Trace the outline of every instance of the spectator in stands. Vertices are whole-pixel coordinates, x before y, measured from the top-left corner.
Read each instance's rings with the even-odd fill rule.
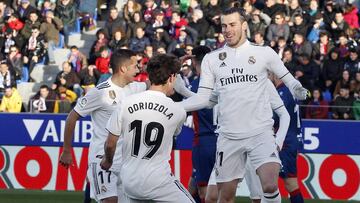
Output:
[[[9,67],[5,60],[2,60],[0,64],[0,98],[1,98],[5,91],[5,87],[9,86],[10,87],[16,87],[16,83],[15,76],[9,69]]]
[[[267,32],[266,39],[274,46],[279,37],[284,37],[286,41],[288,41],[290,33],[290,29],[288,25],[285,20],[285,16],[284,13],[279,12],[274,15],[274,19],[275,23],[270,24]],[[267,0],[270,1],[275,1],[273,0]]]
[[[105,30],[103,29],[101,29],[97,31],[96,35],[97,39],[93,44],[89,54],[90,58],[90,64],[94,64],[96,58],[100,56],[100,48],[108,45],[108,40],[106,36]]]
[[[340,57],[342,58],[346,58],[349,54],[349,42],[348,37],[345,33],[341,33],[339,36],[337,43],[337,47],[339,48]]]
[[[5,37],[0,37],[0,43],[2,46],[1,51],[3,52],[1,53],[8,54],[10,51],[10,46],[16,45],[15,44],[15,39],[13,37],[13,30],[10,28],[6,28],[5,32],[4,33]]]
[[[25,22],[24,28],[20,31],[21,35],[26,39],[24,40],[28,40],[31,36],[32,27],[40,27],[41,23],[40,19],[37,12],[36,11],[32,11],[29,15],[29,20],[28,18]]]
[[[287,8],[287,20],[290,27],[294,25],[295,21],[295,17],[300,14],[301,15],[307,14],[306,13],[301,6],[299,2],[299,0],[290,0],[288,5],[286,6]]]
[[[162,10],[163,10],[165,17],[168,21],[170,21],[172,17],[172,12],[173,10],[171,5],[175,5],[174,4],[169,2],[174,0],[162,0],[160,5],[161,9]]]
[[[172,53],[175,49],[185,49],[186,45],[194,45],[197,40],[198,33],[197,32],[197,31],[192,28],[188,26],[183,26],[180,30],[180,34],[178,39],[173,41],[169,46],[167,51],[168,53]]]
[[[10,66],[11,64],[11,68],[15,74],[15,78],[16,80],[20,80],[23,76],[22,74],[23,68],[23,62],[21,53],[20,53],[18,48],[16,45],[12,45],[11,47],[10,45],[10,52],[7,57],[9,64]]]
[[[216,40],[214,49],[222,48],[225,44],[226,43],[225,38],[223,34],[224,33],[217,33],[215,34]],[[261,36],[263,40],[265,38],[262,36],[261,35],[259,40],[256,40],[255,41],[256,44],[257,42],[260,43],[262,42],[261,38]],[[255,34],[255,39],[256,39],[256,35]]]
[[[96,65],[97,70],[101,73],[99,74],[109,74],[110,72],[109,66],[110,62],[110,56],[111,58],[110,50],[105,46],[104,46],[100,48],[100,51],[101,55],[97,58],[95,63]]]
[[[251,14],[251,21],[249,21],[249,28],[251,39],[254,40],[256,32],[257,33],[261,33],[262,36],[265,36],[265,33],[267,28],[271,23],[271,18],[266,14],[257,9],[254,9]]]
[[[67,89],[74,90],[74,91],[79,97],[82,95],[83,91],[79,84],[80,84],[80,80],[75,72],[71,69],[71,65],[69,62],[65,61],[64,63],[63,61],[62,68],[63,70],[59,72],[56,76],[55,81],[52,86],[53,91],[58,89],[58,87],[63,86],[67,88]]]
[[[312,28],[310,25],[309,29],[309,33],[307,37],[308,41],[314,44],[318,42],[320,38],[320,34],[323,33],[327,32],[326,24],[324,22],[323,15],[320,13],[319,13],[315,16],[314,23],[312,24]],[[329,34],[328,37],[330,37]]]
[[[32,112],[43,113],[54,113],[54,110],[55,102],[57,98],[55,93],[46,85],[42,85],[37,93],[30,99],[30,103],[32,111]]]
[[[274,46],[275,50],[278,54],[281,59],[283,58],[283,54],[286,49],[287,48],[288,48],[285,38],[281,37],[278,37],[280,38],[278,39],[276,47],[275,48]]]
[[[274,0],[266,0],[265,3],[265,9],[264,7],[263,12],[273,19],[275,18],[276,20],[276,15],[279,13],[286,13],[287,10],[285,5],[278,3]]]
[[[318,16],[321,15],[322,18],[321,10],[320,12],[319,8],[319,4],[318,0],[310,0],[309,7],[307,11],[307,13],[309,16],[309,22],[307,23],[314,24]]]
[[[76,101],[78,97],[76,93],[73,91],[69,89],[64,86],[60,85],[57,89],[56,91],[58,99],[57,103],[58,105],[58,113],[66,113],[70,112]]]
[[[294,15],[294,22],[290,28],[290,38],[292,39],[295,33],[301,33],[306,39],[307,33],[308,35],[309,26],[308,22],[305,21],[302,13],[298,13]],[[291,0],[294,1],[298,1],[296,0]]]
[[[360,91],[358,90],[356,95],[358,95],[355,98],[355,102],[354,100],[352,108],[353,112],[353,115],[355,120],[360,120]]]
[[[318,87],[320,83],[320,67],[312,60],[311,60],[310,56],[304,53],[298,57],[299,63],[299,64],[296,68],[295,74],[295,78],[296,78],[300,81],[303,86],[309,90],[311,90],[315,87],[317,86]]]
[[[7,24],[6,27],[13,29],[11,30],[15,30],[19,31],[24,27],[24,23],[22,23],[26,21],[21,21],[16,13],[12,13],[9,17],[6,24]]]
[[[344,17],[344,21],[348,24],[350,28],[354,29],[358,29],[359,27],[358,11],[358,7],[357,9],[356,6],[349,3],[347,3],[345,7],[345,11],[343,17]]]
[[[141,4],[140,4],[134,0],[128,0],[124,6],[123,11],[123,17],[128,25],[129,24],[130,24],[132,20],[133,16],[135,12],[141,12],[142,7]]]
[[[327,32],[321,32],[320,35],[320,40],[316,43],[313,46],[312,55],[318,65],[322,64],[323,61],[330,51],[334,48],[334,44],[330,41],[329,36]]]
[[[311,99],[307,105],[308,105],[306,108],[306,116],[304,116],[308,119],[327,119],[328,117],[328,109],[329,107],[327,102],[323,100],[322,95],[321,89],[319,88],[315,88],[312,92],[312,94]]]
[[[0,2],[0,30],[3,30],[3,28],[5,25],[5,19],[4,19],[6,16],[6,11],[8,10],[7,5],[5,2],[1,1]]]
[[[189,22],[189,26],[198,32],[198,39],[199,41],[207,39],[206,38],[206,36],[209,29],[209,24],[204,17],[203,11],[199,9],[194,9],[191,15],[191,21]],[[197,1],[195,0],[194,0],[195,2]]]
[[[21,4],[19,8],[18,6],[17,12],[20,16],[21,21],[24,22],[28,19],[30,13],[33,13],[31,12],[36,11],[36,7],[35,9],[31,4],[30,6],[30,1],[28,0],[21,0]]]
[[[184,28],[183,27],[188,25],[188,21],[187,23],[186,19],[182,18],[179,12],[175,11],[172,12],[172,17],[170,23],[171,21],[171,27],[169,32],[171,37],[174,39],[178,39],[180,36],[180,30]],[[213,1],[217,1],[215,0],[210,0]]]
[[[44,35],[47,47],[48,61],[49,64],[55,64],[55,59],[54,52],[56,48],[56,47],[59,43],[59,37],[60,31],[63,27],[63,23],[62,22],[58,17],[54,16],[54,14],[51,10],[46,13],[46,18],[44,22],[41,24],[40,29],[40,33]]]
[[[157,9],[158,5],[156,4],[154,0],[145,0],[145,7],[143,13],[143,18],[146,24],[147,23],[151,23],[153,19],[153,12]]]
[[[27,43],[23,52],[22,52],[24,56],[24,63],[29,65],[28,66],[29,70],[29,74],[31,75],[31,73],[36,64],[42,61],[43,61],[45,54],[46,54],[45,43],[44,37],[40,34],[40,29],[37,27],[33,27],[32,30],[32,34]]]
[[[333,98],[335,99],[339,96],[341,87],[345,86],[350,87],[350,83],[351,79],[350,78],[350,74],[348,70],[343,70],[342,73],[340,80],[336,83],[335,89],[333,93]]]
[[[109,48],[110,48],[112,52],[114,52],[127,46],[128,45],[128,41],[124,31],[120,28],[117,28],[112,35],[112,38],[109,43]]]
[[[353,119],[352,110],[353,103],[355,100],[355,99],[352,95],[351,97],[349,87],[348,85],[344,85],[340,87],[340,92],[338,97],[336,97],[333,103],[332,108],[332,113],[333,111],[332,117],[335,119],[340,119],[349,120]]]
[[[120,28],[125,31],[127,30],[126,23],[126,21],[120,16],[117,8],[115,7],[111,7],[110,10],[110,15],[107,21],[106,22],[104,32],[105,30],[106,36],[106,37],[111,38],[114,31],[118,28]]]
[[[132,21],[129,25],[128,23],[129,29],[128,27],[129,31],[127,33],[127,38],[130,39],[134,37],[136,37],[136,31],[138,27],[143,28],[145,31],[146,23],[142,20],[142,16],[140,12],[135,12],[133,16]]]
[[[322,71],[322,76],[325,88],[326,89],[327,89],[332,93],[334,92],[336,84],[340,78],[339,76],[342,74],[343,66],[343,60],[340,58],[338,49],[337,48],[333,48],[333,50],[332,48],[325,59],[324,59]]]
[[[309,56],[311,56],[312,52],[312,47],[311,43],[306,40],[305,36],[301,33],[295,33],[294,36],[292,46],[292,48],[294,51],[295,58],[297,58],[297,56],[299,56],[303,54],[305,54]]]
[[[164,15],[163,11],[159,10],[155,10],[153,13],[154,17],[152,22],[148,23],[145,29],[145,33],[151,40],[156,38],[156,36],[157,32],[168,33],[165,31],[169,30],[169,24],[168,20],[164,17]]]
[[[89,91],[88,90],[96,86],[101,74],[100,73],[94,65],[89,65],[89,66],[82,69],[78,74],[80,80],[80,84],[81,86],[84,90],[84,94],[85,94]]]
[[[349,49],[349,55],[346,59],[344,63],[344,70],[348,70],[350,75],[350,79],[354,79],[357,72],[360,72],[360,61],[358,53],[358,50],[354,47],[353,47]]]
[[[15,87],[7,86],[3,89],[5,89],[4,95],[2,98],[0,106],[0,112],[6,112],[17,113],[21,112],[22,103],[22,99],[17,90]]]
[[[87,57],[81,52],[79,50],[77,46],[72,46],[70,49],[71,52],[70,53],[68,57],[68,61],[71,65],[74,72],[78,72],[87,67],[88,65]]]
[[[359,97],[360,95],[358,95],[358,94],[360,90],[360,72],[357,72],[355,75],[355,79],[351,80],[350,83],[350,91],[351,91],[350,93],[355,97]]]
[[[348,29],[349,27],[348,23],[344,20],[343,14],[340,9],[335,12],[335,17],[333,21],[331,23],[330,33],[331,33],[333,38],[336,39],[338,39],[341,33],[342,33]]]
[[[293,57],[293,50],[289,47],[287,48],[285,48],[283,53],[282,60],[285,66],[293,76],[295,76],[296,68],[297,70],[297,65],[296,61]]]
[[[59,2],[61,3],[57,5],[55,11],[55,15],[62,21],[63,25],[63,29],[62,31],[64,35],[64,39],[65,47],[66,49],[68,47],[69,39],[70,32],[74,30],[75,28],[75,24],[77,19],[76,8],[74,3],[70,0],[62,0]]]
[[[143,28],[139,27],[136,30],[136,37],[131,38],[129,42],[129,49],[136,52],[142,52],[144,51],[146,46],[149,45],[150,45],[150,41],[148,37],[145,36],[145,33]]]

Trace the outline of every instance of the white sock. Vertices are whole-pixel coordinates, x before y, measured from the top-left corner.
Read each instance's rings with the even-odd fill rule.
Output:
[[[277,190],[273,193],[264,193],[261,199],[261,203],[281,203],[281,196],[279,192],[279,190]]]

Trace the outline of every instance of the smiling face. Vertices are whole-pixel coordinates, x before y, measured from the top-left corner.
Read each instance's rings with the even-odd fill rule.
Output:
[[[126,69],[124,73],[124,77],[127,83],[127,84],[133,81],[134,81],[134,77],[139,73],[138,62],[137,63],[137,58],[136,56],[132,56],[129,61],[125,63],[126,67]]]
[[[226,41],[227,45],[234,48],[238,47],[246,38],[246,33],[245,35],[246,27],[246,22],[241,21],[240,17],[241,18],[239,13],[234,13],[227,15],[223,15],[221,16],[221,20],[222,32]]]

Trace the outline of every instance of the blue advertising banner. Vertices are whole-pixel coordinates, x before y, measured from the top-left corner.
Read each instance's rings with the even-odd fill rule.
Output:
[[[0,116],[0,145],[29,146],[62,146],[64,138],[64,134],[66,115],[62,114],[12,114],[2,113]],[[349,154],[360,155],[360,121],[308,120],[303,121],[303,127],[304,149],[300,152],[307,153],[334,154]],[[73,146],[78,147],[88,147],[92,134],[92,125],[89,117],[85,117],[77,122],[74,134]],[[192,129],[184,126],[181,134],[177,137],[175,145],[177,149],[191,149],[192,145],[193,132]]]

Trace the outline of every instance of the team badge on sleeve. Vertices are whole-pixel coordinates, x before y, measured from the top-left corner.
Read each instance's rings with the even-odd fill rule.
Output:
[[[87,99],[84,97],[80,100],[79,105],[79,106],[83,108],[87,103]]]
[[[114,90],[110,90],[109,92],[109,96],[111,99],[115,99],[116,98],[116,94]]]
[[[254,56],[250,56],[248,60],[248,63],[251,64],[255,64],[256,62],[256,60]]]
[[[227,56],[226,52],[220,52],[222,53],[218,53],[220,54],[218,55],[220,60],[225,60]]]

